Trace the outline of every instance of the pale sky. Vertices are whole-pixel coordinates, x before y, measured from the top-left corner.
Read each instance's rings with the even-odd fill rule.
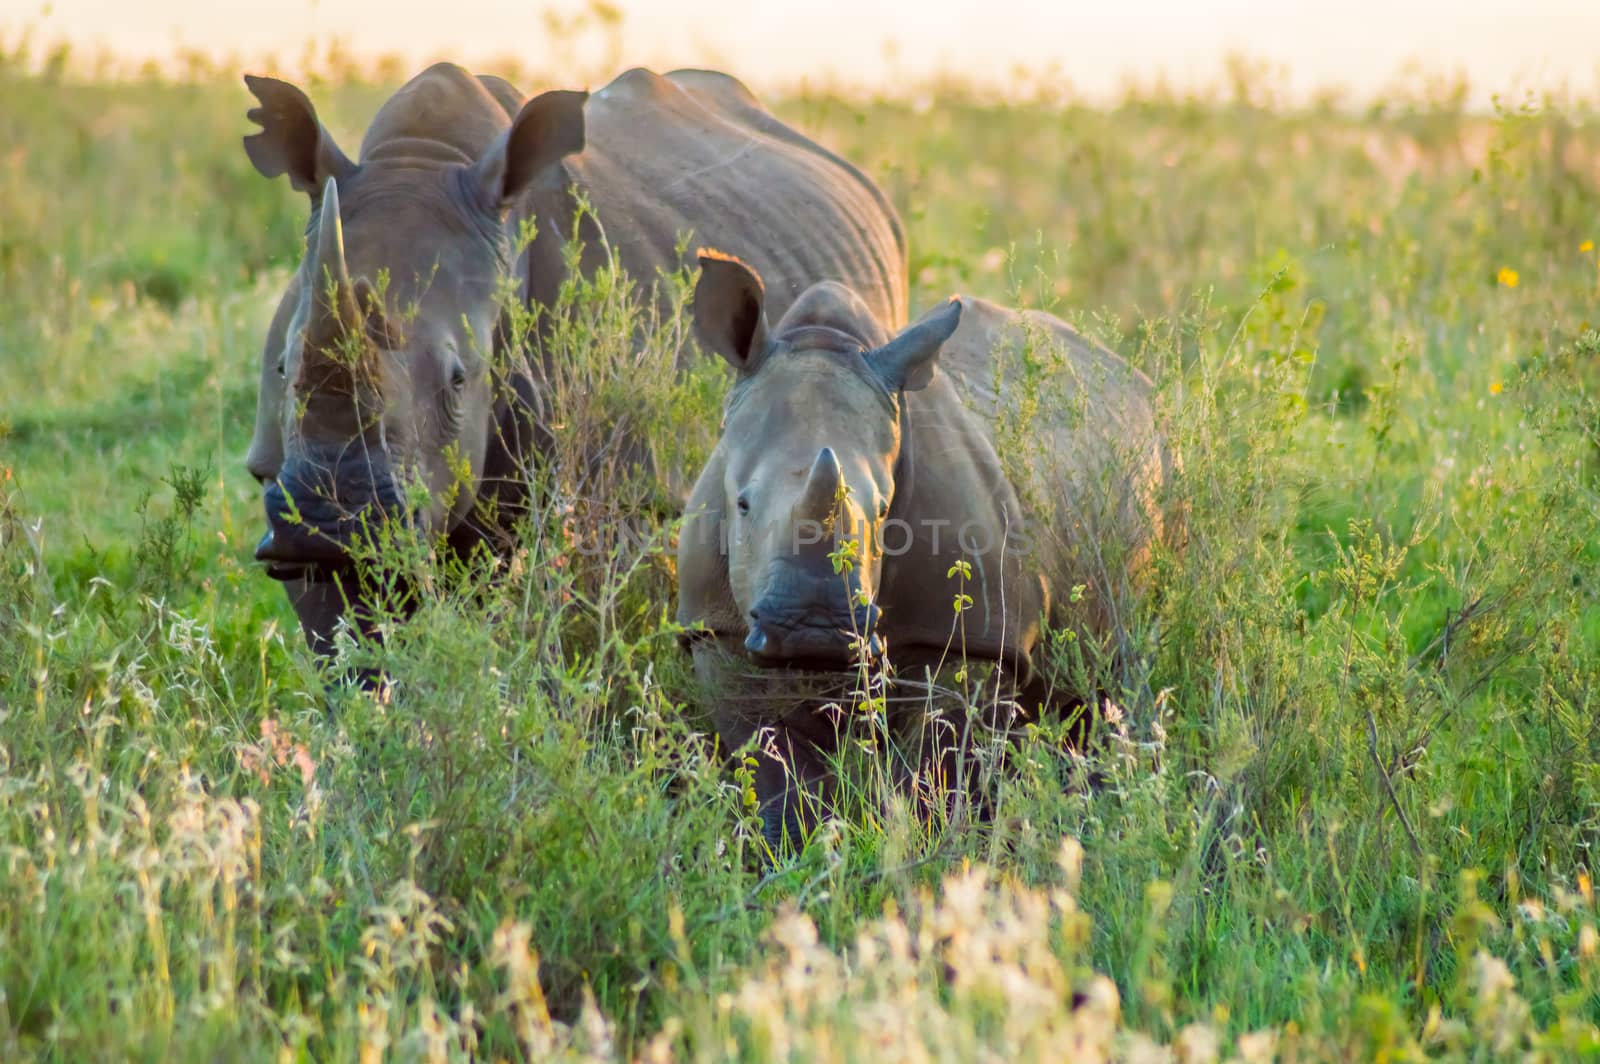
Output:
[[[716,66],[736,74],[758,89],[825,80],[889,90],[935,71],[954,71],[978,83],[1007,83],[1015,66],[1061,71],[1081,94],[1110,96],[1129,75],[1147,82],[1162,70],[1179,86],[1215,80],[1230,50],[1281,65],[1294,92],[1336,83],[1370,96],[1414,59],[1431,72],[1466,71],[1480,97],[1562,85],[1593,96],[1600,70],[1600,0],[960,0],[612,0],[623,16],[616,55],[597,32],[560,44],[552,40],[544,12],[577,13],[583,0],[6,0],[0,0],[0,40],[32,25],[38,39],[103,47],[129,58],[167,57],[183,46],[255,60],[274,54],[290,66],[309,40],[338,40],[364,54],[399,53],[417,65],[432,58],[453,58],[467,65],[508,54],[559,82],[577,75],[597,79],[628,66]]]

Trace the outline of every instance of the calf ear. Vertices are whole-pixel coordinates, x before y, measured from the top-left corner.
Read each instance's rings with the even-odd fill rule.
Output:
[[[892,392],[915,391],[926,387],[933,379],[935,359],[944,344],[956,330],[960,322],[963,307],[958,296],[952,296],[945,304],[926,315],[883,346],[867,353],[869,364]]]
[[[244,81],[261,105],[247,112],[247,117],[261,126],[263,131],[243,138],[243,145],[252,163],[263,176],[271,178],[287,173],[293,187],[317,201],[328,179],[343,180],[355,167],[320,122],[309,99],[299,88],[277,79],[246,75]]]
[[[513,120],[511,126],[496,139],[472,167],[484,202],[491,210],[504,211],[520,196],[540,170],[569,155],[581,152],[585,146],[585,122],[583,109],[587,92],[558,90],[544,93],[528,101]]]
[[[764,285],[758,273],[735,257],[710,249],[702,249],[696,254],[701,270],[693,298],[694,333],[702,348],[720,355],[742,374],[754,374],[768,346],[769,330],[764,308]]]

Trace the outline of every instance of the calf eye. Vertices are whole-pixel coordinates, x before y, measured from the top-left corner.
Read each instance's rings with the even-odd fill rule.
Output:
[[[281,378],[286,376],[286,355],[281,353],[276,362],[276,369],[277,375]]]
[[[877,515],[880,520],[885,519],[889,511],[890,503],[886,498],[879,501],[877,509]]]
[[[737,498],[736,505],[739,514],[743,516],[748,516],[750,509],[750,504],[747,496],[742,494]]]
[[[458,363],[452,367],[450,375],[450,384],[453,390],[458,391],[462,390],[466,383],[466,372],[463,366]]]

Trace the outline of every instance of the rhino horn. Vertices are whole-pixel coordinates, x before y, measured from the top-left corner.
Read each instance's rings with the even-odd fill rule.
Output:
[[[321,202],[319,224],[310,262],[314,312],[310,332],[320,343],[315,346],[325,349],[352,334],[361,326],[360,314],[345,255],[338,193],[335,181],[331,178],[326,181]]]
[[[824,447],[817,455],[799,499],[794,508],[794,515],[797,520],[814,522],[819,526],[827,526],[835,516],[842,480],[842,471],[837,458],[831,448]]]

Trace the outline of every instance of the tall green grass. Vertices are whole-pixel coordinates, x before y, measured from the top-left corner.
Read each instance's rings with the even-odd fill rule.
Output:
[[[573,324],[561,334],[570,445],[539,472],[555,490],[501,566],[444,573],[420,543],[398,556],[424,589],[418,613],[367,659],[391,678],[385,692],[325,691],[278,591],[250,563],[260,503],[243,466],[265,319],[298,249],[304,204],[251,172],[238,146],[247,99],[231,77],[91,81],[10,55],[0,75],[0,911],[0,1052],[7,1057],[837,1059],[1124,1056],[1173,1045],[1181,1058],[1561,1057],[1600,1050],[1592,851],[1600,818],[1600,613],[1595,607],[1600,138],[1585,104],[1470,115],[1450,93],[1369,108],[1263,109],[1248,91],[1182,99],[1146,93],[1105,110],[1043,101],[1000,106],[940,90],[912,102],[785,98],[778,112],[863,166],[890,192],[908,225],[919,306],[955,290],[1057,309],[1152,373],[1184,460],[1187,547],[1158,559],[1158,590],[1113,658],[1061,640],[1052,665],[1107,698],[1089,765],[1039,732],[995,743],[990,818],[931,816],[860,772],[844,809],[797,854],[765,866],[742,772],[711,748],[671,625],[670,565],[657,490],[585,461],[609,432],[672,432],[690,471],[714,430],[715,377],[669,386],[663,367],[683,335],[682,316],[648,323],[613,277],[569,289]],[[626,499],[648,533],[597,557],[573,549],[597,498]],[[385,88],[347,70],[314,92],[348,144]]]

